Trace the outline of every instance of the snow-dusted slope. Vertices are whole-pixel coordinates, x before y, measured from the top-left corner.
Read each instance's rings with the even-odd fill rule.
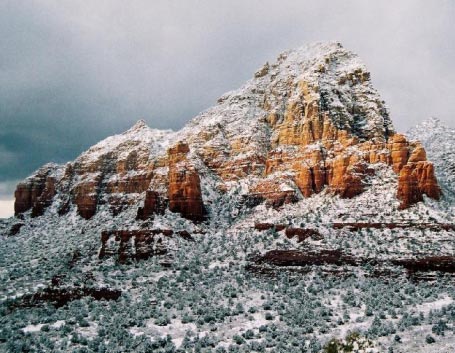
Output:
[[[410,129],[407,133],[410,138],[420,140],[425,147],[429,157],[434,163],[437,176],[440,181],[443,188],[449,193],[455,196],[455,128],[444,125],[438,118],[431,118]]]
[[[117,153],[120,159],[125,159],[132,150],[141,150],[146,149],[150,151],[151,156],[158,155],[164,153],[169,146],[175,134],[175,132],[171,130],[159,130],[148,127],[144,120],[139,120],[137,123],[124,133],[117,135],[111,136],[103,140],[91,147],[77,158],[76,161],[81,163],[95,161],[100,158],[100,157],[109,153]]]

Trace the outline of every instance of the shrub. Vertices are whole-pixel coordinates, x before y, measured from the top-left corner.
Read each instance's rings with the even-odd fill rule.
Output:
[[[164,315],[163,315],[155,319],[155,324],[159,326],[168,326],[166,325],[170,324],[170,320],[168,316]]]
[[[233,338],[234,342],[238,345],[240,345],[244,343],[245,343],[245,342],[244,338],[239,335],[234,335]]]
[[[250,339],[254,338],[254,332],[250,329],[247,330],[247,331],[242,334],[242,336],[246,339]]]

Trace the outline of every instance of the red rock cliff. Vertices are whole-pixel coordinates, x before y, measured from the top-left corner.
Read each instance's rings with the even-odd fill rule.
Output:
[[[200,182],[200,178],[194,166],[188,161],[187,156],[190,150],[188,145],[184,143],[179,143],[168,150],[169,168],[168,176],[169,186],[168,191],[169,207],[170,211],[181,213],[183,217],[187,218],[194,221],[203,221],[205,213],[202,197]]]

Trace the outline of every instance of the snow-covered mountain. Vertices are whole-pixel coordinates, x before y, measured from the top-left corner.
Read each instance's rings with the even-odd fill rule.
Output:
[[[434,174],[433,165],[427,161],[425,151],[419,142],[409,142],[404,135],[396,134],[384,103],[371,85],[369,73],[356,55],[346,50],[339,43],[321,43],[282,53],[274,64],[266,64],[242,87],[221,97],[216,106],[202,113],[177,133],[150,129],[142,121],[123,134],[107,138],[65,166],[47,165],[17,187],[15,213],[21,214],[31,209],[31,217],[40,216],[52,205],[49,211],[62,215],[74,209],[85,219],[91,219],[105,204],[109,206],[113,217],[127,208],[136,208],[138,218],[145,220],[168,209],[194,221],[212,220],[226,207],[221,203],[213,206],[215,201],[221,198],[226,202],[236,196],[239,203],[243,200],[251,206],[265,202],[275,208],[298,201],[324,191],[349,198],[362,194],[377,174],[388,168],[393,169],[398,182],[396,195],[403,209],[423,200],[423,194],[435,199],[440,199],[440,189]]]
[[[141,120],[125,133],[106,138],[66,165],[47,164],[16,187],[16,216],[0,224],[0,317],[0,351],[165,352],[332,352],[347,352],[356,345],[360,352],[453,352],[454,309],[453,276],[455,265],[454,131],[431,119],[405,134],[396,133],[382,98],[371,84],[369,73],[358,57],[337,43],[317,43],[280,54],[275,63],[266,63],[240,89],[222,95],[215,106],[199,114],[178,132],[152,129]]]

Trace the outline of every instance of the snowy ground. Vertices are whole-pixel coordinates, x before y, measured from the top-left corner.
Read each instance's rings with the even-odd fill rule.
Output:
[[[97,259],[101,229],[140,227],[134,220],[134,209],[113,219],[103,210],[89,222],[80,219],[73,211],[64,218],[49,215],[45,218],[36,218],[27,223],[18,235],[0,238],[1,351],[67,352],[71,351],[106,352],[186,351],[279,352],[319,352],[331,338],[342,339],[355,330],[372,341],[377,352],[388,352],[390,346],[394,352],[450,352],[455,343],[454,331],[455,313],[453,278],[443,276],[432,282],[413,282],[404,275],[393,279],[372,277],[362,268],[346,271],[343,276],[328,273],[314,267],[305,273],[280,270],[272,277],[254,274],[247,270],[248,256],[253,253],[276,249],[340,249],[354,255],[374,255],[385,258],[415,254],[454,254],[454,232],[388,229],[352,232],[332,229],[331,222],[368,221],[402,221],[450,223],[454,221],[446,210],[428,200],[408,211],[396,212],[397,203],[393,196],[378,198],[393,181],[384,176],[384,181],[354,200],[344,200],[321,194],[293,205],[287,205],[282,213],[259,206],[249,214],[239,210],[237,219],[230,225],[215,223],[197,226],[206,230],[206,234],[194,234],[196,242],[190,243],[177,238],[170,256],[171,268],[164,268],[160,264],[162,257],[127,265],[119,265],[112,259],[101,261]],[[43,290],[55,275],[62,276],[65,286],[85,285],[121,289],[123,293],[118,301],[96,301],[88,297],[73,301],[58,309],[50,304],[27,307],[13,307],[21,296]],[[281,223],[318,229],[325,237],[321,240],[308,240],[301,244],[271,230],[260,232],[253,229],[255,221]],[[154,226],[164,228],[171,225],[194,231],[194,225],[171,214],[155,218]],[[76,262],[69,265],[76,249],[81,255]],[[434,339],[435,343],[427,343],[428,334]]]

